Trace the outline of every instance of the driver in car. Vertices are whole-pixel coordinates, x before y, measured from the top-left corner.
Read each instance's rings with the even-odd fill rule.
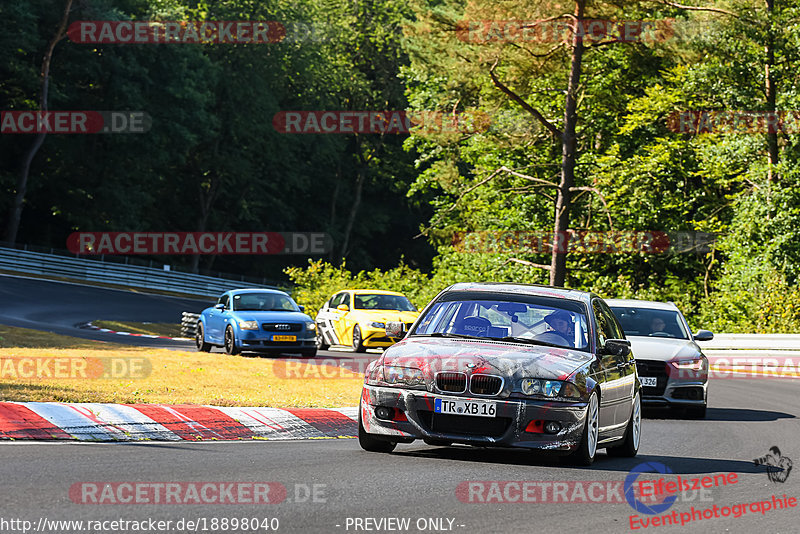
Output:
[[[660,333],[666,334],[665,329],[666,325],[664,321],[661,317],[654,317],[651,321],[651,335],[655,334]]]
[[[259,301],[259,308],[257,309],[264,310],[271,310],[275,308],[275,300],[272,296],[266,295]]]
[[[570,347],[574,347],[574,332],[573,328],[572,317],[569,312],[562,310],[556,310],[544,318],[544,320],[550,327],[552,332],[553,332],[564,338]]]

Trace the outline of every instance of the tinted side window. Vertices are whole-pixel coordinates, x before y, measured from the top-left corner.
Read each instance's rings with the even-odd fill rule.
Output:
[[[218,304],[223,304],[227,310],[228,307],[229,301],[229,296],[230,295],[226,294],[222,296],[221,296],[218,302]]]
[[[620,325],[618,320],[606,303],[601,301],[597,301],[601,307],[602,311],[606,318],[606,320],[610,327],[610,330],[613,334],[613,339],[625,339],[624,331]]]
[[[344,298],[343,298],[341,303],[346,305],[352,309],[351,301],[349,293],[344,293]]]
[[[597,299],[592,301],[593,310],[597,323],[598,348],[599,347],[603,346],[606,340],[616,338],[615,325],[615,321],[611,320],[602,308],[601,301]]]

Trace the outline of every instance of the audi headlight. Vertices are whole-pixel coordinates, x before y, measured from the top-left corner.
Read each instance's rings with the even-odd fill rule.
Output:
[[[311,331],[315,331],[316,329],[316,324],[313,322],[307,322],[306,325],[307,330]]]
[[[381,322],[370,322],[369,325],[370,326],[374,328],[385,328],[385,323]]]
[[[694,358],[683,360],[673,361],[669,362],[677,369],[682,370],[691,370],[698,371],[703,370],[704,366],[704,358]]]
[[[521,381],[521,391],[526,395],[538,395],[548,397],[555,397],[559,396],[563,383],[559,381],[526,378]]]
[[[239,327],[243,330],[257,330],[259,329],[257,321],[239,321]]]
[[[423,374],[420,369],[415,368],[392,366],[384,366],[383,368],[384,382],[391,385],[420,386],[424,386],[425,383]]]

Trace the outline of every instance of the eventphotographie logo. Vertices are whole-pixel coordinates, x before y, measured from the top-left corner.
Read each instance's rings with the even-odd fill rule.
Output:
[[[767,454],[762,457],[754,459],[754,464],[758,466],[765,466],[767,470],[767,474],[770,481],[774,482],[783,483],[787,480],[792,469],[792,463],[791,459],[781,455],[780,449],[776,446],[772,446]]]

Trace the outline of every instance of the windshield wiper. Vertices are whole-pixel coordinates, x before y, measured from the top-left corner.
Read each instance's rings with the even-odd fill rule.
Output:
[[[512,336],[508,336],[500,338],[493,337],[491,338],[486,338],[498,341],[517,342],[536,345],[546,346],[560,348],[569,348],[562,345],[557,344],[533,339],[529,338],[516,337]]]
[[[460,334],[438,332],[427,334],[414,334],[419,335],[431,337],[441,337],[454,338],[467,339],[484,340],[490,338]]]

